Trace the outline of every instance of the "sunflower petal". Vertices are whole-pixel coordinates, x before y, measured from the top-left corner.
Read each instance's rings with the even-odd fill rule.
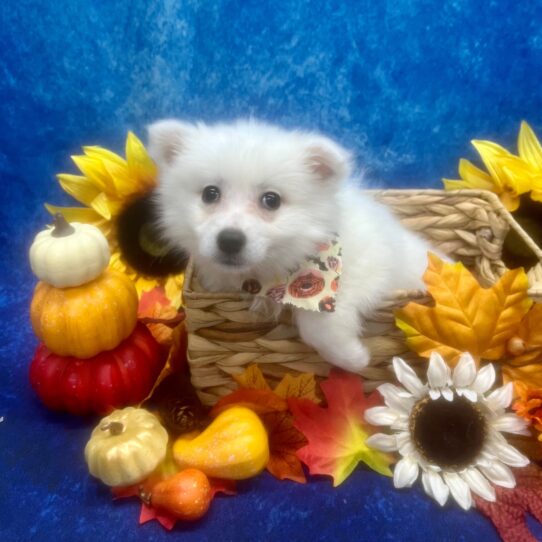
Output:
[[[364,414],[365,420],[369,423],[376,426],[385,425],[390,425],[396,421],[400,414],[393,410],[388,407],[381,406],[377,406],[366,410]]]
[[[88,181],[86,177],[67,174],[58,174],[57,178],[63,190],[73,197],[81,203],[90,207],[91,202],[101,193],[101,190]]]
[[[429,367],[427,373],[428,382],[430,387],[434,389],[442,388],[450,383],[450,369],[440,354],[435,351],[433,351],[430,356]]]
[[[492,427],[497,431],[518,434],[523,434],[527,435],[530,434],[527,428],[528,422],[514,413],[508,413],[500,416],[492,422]]]
[[[462,353],[456,366],[453,372],[453,381],[455,386],[461,388],[469,386],[472,384],[476,376],[476,367],[473,357],[468,353]]]
[[[111,189],[115,196],[116,197],[121,198],[129,196],[137,191],[134,179],[131,179],[126,166],[122,166],[117,163],[104,159],[102,162],[104,168],[111,179]]]
[[[513,397],[513,384],[514,383],[510,382],[505,385],[501,387],[496,389],[488,396],[486,400],[492,410],[498,411],[501,409],[505,409],[511,404]]]
[[[427,389],[427,385],[423,384],[414,371],[404,360],[398,357],[393,357],[393,368],[399,382],[414,396],[418,398],[425,394]]]
[[[414,399],[409,393],[407,397],[403,391],[402,393],[402,389],[390,383],[386,383],[378,386],[378,391],[383,397],[386,405],[396,411],[409,414],[414,404]]]
[[[417,479],[419,471],[419,467],[417,461],[407,456],[402,458],[396,465],[394,469],[393,477],[394,487],[399,488],[410,487]]]
[[[491,446],[491,450],[498,458],[501,461],[505,464],[512,467],[523,467],[529,464],[529,459],[512,446],[505,441],[494,441]]]
[[[47,211],[52,215],[60,212],[68,222],[77,222],[98,225],[103,222],[103,217],[97,213],[94,209],[86,207],[66,207],[54,206],[49,204],[45,204]]]
[[[144,188],[151,188],[156,184],[157,172],[157,168],[155,164],[148,154],[143,144],[134,133],[129,132],[126,141],[126,155],[128,166],[129,177],[137,180],[138,185]]]
[[[518,138],[518,149],[520,157],[528,163],[534,168],[538,170],[542,170],[542,147],[539,141],[531,127],[526,121],[522,121]]]
[[[88,182],[102,191],[110,189],[111,185],[111,181],[107,172],[103,166],[100,160],[84,155],[76,155],[71,157],[75,164],[87,179]]]
[[[398,447],[397,442],[395,435],[390,435],[379,433],[370,436],[366,439],[365,443],[366,445],[384,452],[390,452],[397,451]]]
[[[456,473],[444,472],[443,477],[446,484],[449,488],[452,496],[461,507],[465,510],[471,509],[472,504],[472,495],[468,483],[462,479],[460,475]]]
[[[494,502],[496,499],[495,489],[481,473],[476,468],[472,467],[466,469],[462,474],[462,478],[466,481],[472,491],[487,501]]]
[[[103,217],[108,220],[110,220],[112,215],[111,210],[107,196],[104,192],[100,192],[90,203],[90,207]]]
[[[506,183],[506,178],[502,171],[499,160],[505,157],[513,156],[505,148],[491,141],[477,140],[473,140],[471,143],[479,153],[482,160],[495,184],[501,189],[503,188]]]
[[[518,196],[514,195],[509,192],[502,192],[499,196],[500,201],[507,210],[512,213],[518,209],[520,204],[520,200]]]
[[[470,387],[474,391],[479,394],[483,394],[490,390],[493,385],[495,381],[496,376],[495,369],[493,364],[487,364],[479,370],[474,381]]]
[[[515,488],[516,483],[514,475],[510,468],[503,464],[497,461],[496,461],[488,466],[481,466],[479,467],[482,472],[490,481],[496,485],[507,488]]]
[[[448,499],[450,491],[448,486],[444,482],[440,474],[432,471],[427,471],[422,473],[422,482],[425,492],[434,499],[442,506],[445,504]]]
[[[127,167],[127,163],[122,157],[111,151],[102,147],[98,146],[84,146],[83,149],[84,153],[89,157],[97,159],[101,161],[105,160],[116,163],[122,167]]]
[[[467,183],[469,188],[483,189],[491,191],[495,191],[498,187],[495,183],[490,175],[476,166],[468,160],[464,159],[460,159],[459,166],[459,176]]]

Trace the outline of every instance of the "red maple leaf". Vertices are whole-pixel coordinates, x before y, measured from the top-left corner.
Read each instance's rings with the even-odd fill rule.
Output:
[[[143,524],[149,521],[155,520],[159,522],[166,530],[172,530],[178,520],[174,515],[168,513],[161,510],[156,509],[143,503],[142,503],[140,512],[139,523]]]
[[[475,495],[474,497],[477,509],[491,520],[504,542],[536,542],[537,540],[528,528],[526,521],[526,514],[530,514],[538,521],[542,523],[542,469],[533,463],[522,469],[514,469],[517,487],[510,489],[496,487],[497,502],[489,502]]]
[[[306,478],[300,461],[296,454],[297,450],[306,444],[307,440],[301,432],[293,426],[293,416],[288,412],[273,412],[262,415],[262,419],[269,436],[270,458],[266,469],[275,477],[280,480],[289,479],[301,483],[306,483]]]
[[[322,390],[327,401],[327,407],[323,408],[308,400],[289,398],[288,404],[294,416],[294,426],[302,432],[308,440],[308,444],[297,451],[297,455],[309,468],[311,474],[323,474],[333,477],[335,487],[341,484],[351,473],[360,461],[366,463],[369,467],[382,474],[391,475],[389,467],[390,461],[388,456],[368,447],[365,442],[371,431],[364,420],[364,413],[366,409],[376,405],[382,400],[376,391],[368,396],[364,395],[361,377],[338,370],[332,370],[328,379],[320,384]]]

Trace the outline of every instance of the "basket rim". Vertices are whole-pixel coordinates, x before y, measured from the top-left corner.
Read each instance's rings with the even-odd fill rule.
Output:
[[[508,210],[504,206],[496,194],[487,190],[469,189],[448,190],[442,189],[371,189],[363,191],[370,194],[409,195],[422,194],[433,195],[462,196],[471,197],[475,196],[485,200],[490,204],[493,210],[497,212],[507,223],[522,239],[537,257],[540,263],[542,263],[542,250],[519,224]]]
[[[519,224],[501,202],[497,195],[487,190],[467,189],[450,190],[429,188],[425,189],[416,188],[406,189],[365,189],[361,187],[362,192],[373,195],[410,196],[419,195],[449,196],[470,198],[477,197],[488,202],[493,210],[518,234],[542,264],[542,250]],[[254,295],[243,292],[196,292],[191,287],[194,276],[194,264],[191,257],[185,273],[183,293],[183,298],[196,300],[202,297],[209,300],[238,301],[245,301],[249,302],[254,299]],[[408,297],[418,299],[428,295],[425,290],[394,290],[390,295],[389,299],[400,299]]]

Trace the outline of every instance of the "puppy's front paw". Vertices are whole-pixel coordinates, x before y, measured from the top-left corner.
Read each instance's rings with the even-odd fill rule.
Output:
[[[358,372],[362,369],[368,366],[371,356],[370,351],[360,342],[356,344],[352,344],[347,347],[343,345],[336,348],[333,351],[321,352],[321,355],[332,364],[351,372]]]

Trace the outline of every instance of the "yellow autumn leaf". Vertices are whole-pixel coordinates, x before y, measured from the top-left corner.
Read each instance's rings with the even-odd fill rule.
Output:
[[[303,399],[308,399],[316,403],[320,403],[316,393],[316,381],[313,374],[305,373],[294,376],[287,373],[275,388],[274,391],[279,397],[286,399],[292,397]]]
[[[510,381],[521,382],[531,387],[542,388],[542,304],[535,303],[523,320],[516,334],[509,342],[508,352],[509,356],[502,364],[503,377],[506,382]]]
[[[427,306],[411,303],[396,312],[396,324],[405,333],[408,346],[423,357],[429,357],[432,351],[438,351],[450,364],[454,365],[462,352],[470,352],[475,359],[498,360],[504,355],[507,341],[516,333],[522,319],[533,303],[527,296],[528,280],[525,272],[521,269],[506,272],[492,288],[482,288],[472,274],[460,263],[445,263],[434,254],[430,254],[428,267],[424,279],[428,291],[434,299],[434,306]]]
[[[317,397],[316,390],[316,381],[314,375],[309,373],[302,373],[297,375],[286,374],[272,391],[276,395],[282,399],[294,398],[303,399],[308,399],[318,404],[321,400]],[[259,390],[271,390],[270,386],[257,364],[251,364],[244,372],[239,375],[234,375],[234,378],[240,388]]]
[[[271,390],[271,389],[259,367],[255,364],[248,367],[244,372],[238,375],[233,375],[233,377],[239,386],[239,387],[247,389]]]

